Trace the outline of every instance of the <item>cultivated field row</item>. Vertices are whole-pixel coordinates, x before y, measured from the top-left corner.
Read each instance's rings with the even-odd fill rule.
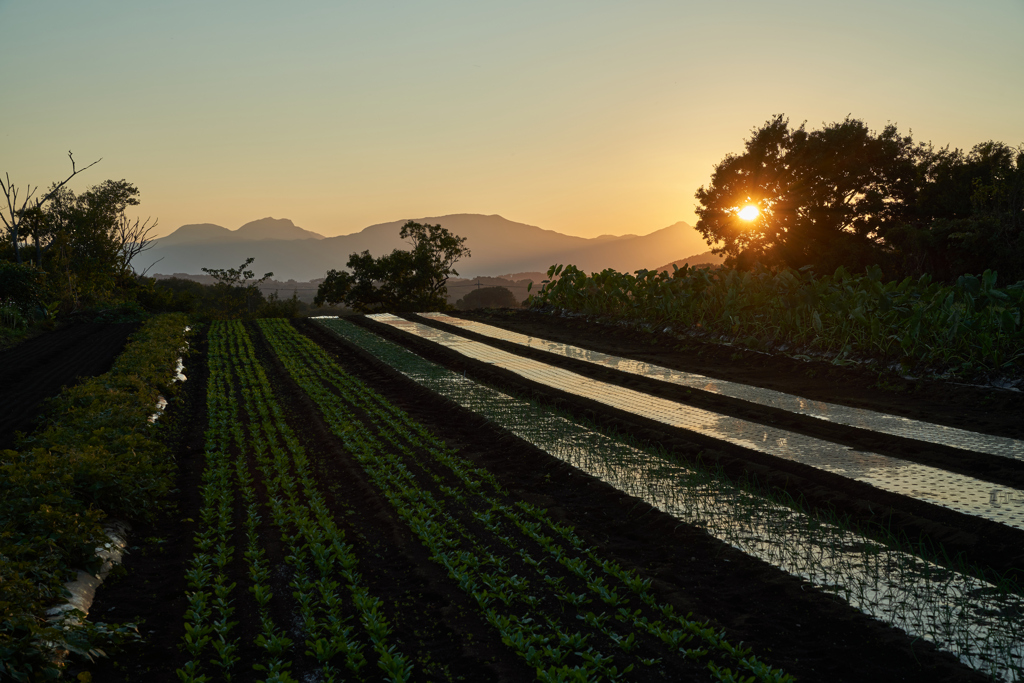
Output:
[[[620,488],[701,527],[733,545],[837,593],[862,610],[949,649],[974,667],[1009,677],[1019,676],[1024,655],[1021,651],[1021,599],[981,579],[940,568],[908,553],[805,518],[777,505],[754,502],[719,482],[709,482],[661,461],[654,465],[650,453],[624,458],[622,445],[596,444],[591,433],[555,425],[558,420],[519,405],[513,398],[489,390],[424,361],[398,349],[385,349],[388,343],[344,321],[322,320],[322,324],[435,391],[493,419],[515,433]],[[379,321],[443,344],[446,348],[522,374],[533,362],[523,358],[496,357],[495,349],[480,350],[482,344],[389,316],[376,316]],[[994,506],[1015,503],[1013,492]],[[543,372],[529,379],[544,382]]]
[[[689,406],[583,376],[542,362],[516,355],[481,342],[389,314],[369,316],[375,321],[394,326],[479,361],[516,373],[525,379],[569,393],[590,398],[614,408],[677,428],[860,481],[881,489],[1024,530],[1024,491],[870,451],[856,450],[848,445]],[[1019,441],[1004,439],[1015,450],[1024,450]],[[975,440],[984,440],[984,435],[973,435]]]
[[[493,340],[508,342],[521,347],[531,348],[636,375],[655,379],[697,391],[717,394],[771,408],[775,408],[869,431],[977,452],[1024,460],[1024,441],[931,423],[867,409],[820,401],[814,401],[795,395],[764,388],[719,379],[634,360],[624,357],[521,334],[495,326],[442,313],[421,313],[422,318]]]
[[[679,614],[652,590],[649,581],[601,555],[566,525],[555,522],[540,509],[509,494],[487,470],[476,467],[366,385],[349,375],[323,350],[283,321],[260,321],[259,332],[273,354],[262,358],[249,332],[239,323],[214,323],[209,334],[207,466],[203,476],[201,526],[188,573],[189,588],[183,645],[192,657],[177,673],[185,681],[262,678],[284,682],[315,675],[322,680],[422,680],[425,663],[393,626],[405,618],[371,590],[374,580],[359,573],[364,547],[344,534],[344,501],[332,501],[313,473],[306,450],[278,396],[280,380],[292,382],[312,404],[341,456],[357,464],[396,517],[421,546],[493,641],[500,642],[525,675],[540,680],[676,680],[709,676],[714,680],[790,680],[711,625]]]

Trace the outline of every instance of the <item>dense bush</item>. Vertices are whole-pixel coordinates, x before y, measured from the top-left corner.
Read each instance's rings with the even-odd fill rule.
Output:
[[[24,315],[41,304],[43,291],[43,273],[32,266],[27,264],[20,264],[8,261],[0,261],[0,305],[12,305],[20,310]]]
[[[183,278],[172,277],[158,280],[150,280],[140,289],[136,300],[149,311],[175,311],[191,313],[193,318],[203,321],[238,318],[249,319],[271,317],[294,317],[309,309],[310,305],[294,296],[280,299],[275,292],[266,297],[258,289],[232,286],[220,283],[209,285]]]
[[[760,266],[751,271],[683,267],[672,273],[640,270],[633,275],[607,270],[589,276],[572,266],[550,268],[549,277],[559,277],[530,299],[532,306],[551,305],[565,310],[629,320],[661,327],[669,325],[724,337],[757,349],[796,348],[829,352],[841,359],[854,355],[960,373],[983,371],[1024,373],[1024,331],[1021,314],[1024,307],[1024,281],[999,290],[996,286],[997,274],[987,270],[982,276],[963,275],[951,287],[932,282],[929,276],[884,282],[879,267],[870,267],[864,275],[852,275],[841,267],[831,276],[816,276],[809,270],[768,270]]]
[[[19,449],[0,453],[0,609],[0,680],[6,675],[18,680],[33,680],[57,673],[52,661],[54,647],[84,652],[97,633],[110,633],[101,625],[48,622],[41,615],[65,595],[64,585],[80,569],[94,569],[94,549],[107,541],[100,524],[110,515],[128,521],[153,518],[173,483],[173,464],[149,419],[159,393],[170,397],[175,391],[172,381],[177,359],[185,345],[185,317],[179,313],[152,318],[134,335],[109,372],[68,389],[48,403],[46,423],[19,444]]]
[[[480,308],[518,308],[519,304],[511,290],[500,286],[475,288],[456,302],[456,307],[460,310],[466,310]]]

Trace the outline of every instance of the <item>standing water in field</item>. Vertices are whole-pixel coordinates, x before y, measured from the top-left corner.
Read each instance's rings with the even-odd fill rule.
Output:
[[[517,333],[480,322],[457,318],[441,313],[421,313],[420,316],[487,337],[649,378],[705,392],[717,394],[827,421],[880,433],[1024,461],[1024,441],[965,430],[870,410],[813,400],[769,389],[718,379]]]
[[[844,599],[864,613],[932,642],[959,657],[965,664],[1010,682],[1024,681],[1024,600],[974,577],[954,572],[767,500],[702,473],[696,472],[566,419],[542,407],[511,397],[432,363],[357,326],[335,319],[322,319],[319,324],[371,353],[418,383],[479,414],[556,457],[757,558],[778,567]]]
[[[700,408],[591,378],[532,359],[509,353],[501,349],[389,314],[376,314],[367,317],[392,326],[473,359],[516,374],[527,380],[628,412],[634,415],[757,452],[796,462],[891,492],[1024,530],[1024,490],[994,485],[990,482],[892,456],[855,449],[851,446]]]

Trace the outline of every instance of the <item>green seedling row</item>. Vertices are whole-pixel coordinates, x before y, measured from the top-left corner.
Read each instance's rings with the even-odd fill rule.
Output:
[[[669,675],[673,665],[688,661],[703,665],[715,680],[790,680],[786,675],[759,661],[748,649],[733,645],[709,624],[676,614],[671,606],[660,602],[640,576],[598,556],[567,526],[553,523],[541,510],[512,500],[488,471],[477,468],[367,386],[344,372],[324,351],[282,321],[263,320],[259,326],[291,376],[318,405],[328,425],[431,554],[431,558],[446,569],[451,580],[476,603],[484,620],[536,671],[538,680],[624,680],[638,664]]]
[[[208,429],[206,435],[206,461],[202,487],[201,530],[194,539],[195,551],[186,577],[189,585],[183,647],[192,658],[178,672],[180,681],[229,681],[238,676],[242,650],[261,652],[251,666],[266,682],[293,683],[298,663],[324,681],[372,680],[365,651],[374,651],[377,665],[393,683],[408,680],[412,666],[390,640],[390,627],[382,613],[380,600],[373,596],[362,581],[353,547],[346,542],[313,481],[302,445],[288,426],[241,322],[214,322],[209,335]],[[275,589],[271,568],[261,539],[272,531],[286,548],[287,590]],[[240,600],[254,600],[260,628],[251,642],[241,642],[234,616]],[[284,603],[301,627],[276,624],[272,612]],[[240,510],[244,532],[238,535],[231,522]],[[242,591],[230,577],[244,575],[248,590]],[[266,495],[257,495],[257,485],[261,485]],[[232,546],[238,538],[244,545]]]

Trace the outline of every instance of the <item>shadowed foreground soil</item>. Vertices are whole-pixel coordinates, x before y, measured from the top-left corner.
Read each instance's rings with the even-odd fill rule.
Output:
[[[104,324],[96,323],[77,323],[27,340],[12,348],[0,351],[0,450],[15,447],[15,431],[29,432],[37,422],[43,400],[57,395],[64,386],[72,385],[82,378],[99,375],[109,370],[114,360],[123,349],[129,335],[139,326],[135,323]]]
[[[461,454],[494,473],[512,495],[545,508],[554,518],[572,524],[580,535],[604,554],[652,579],[659,598],[723,628],[732,642],[744,641],[763,660],[806,681],[960,681],[985,680],[950,656],[869,618],[800,581],[747,556],[565,464],[473,414],[425,390],[363,352],[305,320],[298,328],[332,353],[344,367],[437,434]],[[357,546],[360,572],[372,581],[371,590],[385,602],[401,648],[421,661],[415,680],[528,681],[534,675],[490,630],[415,541],[343,447],[330,435],[314,405],[284,374],[256,329],[249,329],[291,425],[300,435],[346,536]],[[96,620],[140,621],[144,640],[113,654],[111,659],[71,671],[90,670],[94,681],[178,681],[174,670],[183,663],[184,567],[191,555],[202,463],[206,372],[202,340],[195,341],[187,392],[171,409],[180,428],[175,441],[179,473],[176,512],[151,527],[135,529],[125,574],[103,586],[89,618]],[[568,401],[466,363],[469,374],[577,411],[652,440],[669,439],[668,447],[684,457],[708,451],[707,445]],[[550,338],[565,323],[521,315],[502,317],[503,324]],[[607,330],[563,329],[565,340],[584,345],[581,335],[603,350],[624,349]],[[721,452],[722,461],[734,458],[736,468],[771,470],[770,464],[746,463],[737,453]],[[775,388],[789,390],[785,377],[793,372],[787,365],[778,371]],[[257,680],[244,661],[234,680]],[[729,350],[721,365],[743,376]],[[680,680],[707,680],[707,673],[680,672]],[[823,398],[836,377],[815,380]],[[761,358],[745,371],[750,375],[765,373]],[[891,399],[906,408],[908,390]],[[940,525],[945,522],[925,516],[920,525]],[[895,508],[891,514],[912,518],[914,512]],[[455,359],[434,351],[437,360],[455,364]],[[651,345],[658,362],[669,364],[655,345]],[[801,473],[784,473],[783,479],[797,481]],[[637,333],[629,332],[633,350],[638,346]],[[865,400],[879,390],[863,387]],[[856,507],[857,491],[846,493]],[[697,353],[673,350],[683,358]],[[830,484],[815,484],[828,494]]]

